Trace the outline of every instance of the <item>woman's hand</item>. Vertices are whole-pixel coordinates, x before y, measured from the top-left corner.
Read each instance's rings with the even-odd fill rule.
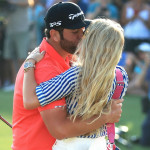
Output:
[[[35,62],[36,63],[40,61],[42,58],[43,60],[44,54],[45,56],[45,51],[40,52],[40,48],[39,47],[35,48],[30,54],[29,52],[29,55],[26,60],[26,61],[30,59],[34,60]]]

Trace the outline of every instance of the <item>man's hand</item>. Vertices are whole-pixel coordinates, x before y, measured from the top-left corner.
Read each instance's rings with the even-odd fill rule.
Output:
[[[107,118],[108,116],[108,122],[106,123],[114,123],[119,122],[120,118],[121,118],[122,108],[122,102],[125,100],[121,99],[117,99],[119,100],[114,99],[116,100],[112,99],[111,110],[112,111],[108,114]]]

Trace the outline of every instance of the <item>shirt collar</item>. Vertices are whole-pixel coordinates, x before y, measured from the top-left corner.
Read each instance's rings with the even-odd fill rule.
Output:
[[[46,51],[47,54],[51,57],[55,59],[60,63],[64,65],[64,64],[68,65],[65,67],[70,67],[69,63],[69,59],[67,56],[65,60],[51,45],[46,41],[46,37],[45,39],[44,37],[40,45],[40,50],[42,51]]]

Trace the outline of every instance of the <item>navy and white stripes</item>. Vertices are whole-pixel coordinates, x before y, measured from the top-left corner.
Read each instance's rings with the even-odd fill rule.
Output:
[[[36,88],[36,94],[39,100],[41,106],[45,106],[45,105],[50,103],[54,101],[63,98],[61,97],[65,97],[71,93],[75,90],[75,86],[77,82],[77,78],[80,69],[77,67],[71,67],[70,69],[63,73],[48,81],[42,83],[38,86]]]
[[[69,114],[73,114],[73,111],[71,111],[72,106],[74,108],[75,108],[77,104],[77,99],[72,99],[72,93],[74,92],[76,84],[77,84],[77,79],[81,68],[77,67],[71,67],[70,69],[63,73],[55,77],[48,81],[41,83],[36,89],[36,93],[39,100],[41,106],[45,106],[45,105],[50,103],[58,99],[60,99],[64,97],[66,98],[67,110]],[[122,72],[124,84],[124,87],[122,92],[120,98],[123,98],[127,90],[128,82],[128,76],[124,68],[117,66],[116,68],[120,70]],[[100,128],[100,130],[99,134],[95,134],[88,136],[79,136],[82,137],[95,138],[101,136],[105,136],[107,132],[106,131],[106,127],[104,124],[104,126]],[[116,86],[116,76],[115,78],[112,87],[112,89],[108,96],[108,102],[110,101],[114,93]]]

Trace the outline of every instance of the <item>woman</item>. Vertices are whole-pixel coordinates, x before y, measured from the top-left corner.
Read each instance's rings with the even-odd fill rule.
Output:
[[[75,120],[77,116],[81,116],[83,120],[89,118],[94,115],[98,115],[101,116],[101,114],[109,112],[110,108],[109,102],[114,92],[116,85],[115,70],[121,56],[124,42],[123,30],[119,24],[115,22],[108,19],[95,19],[87,29],[85,34],[80,43],[76,52],[78,54],[76,62],[72,62],[74,66],[62,74],[48,81],[41,84],[36,88],[36,82],[34,78],[34,73],[29,71],[24,74],[24,89],[23,93],[24,97],[24,104],[29,104],[33,108],[46,105],[48,103],[52,102],[57,99],[64,97],[66,96],[67,110],[71,117],[70,119]],[[53,150],[61,149],[62,150],[75,150],[80,149],[85,150],[89,149],[96,150],[96,148],[101,149],[106,149],[106,142],[105,138],[106,132],[106,126],[102,126],[99,130],[95,131],[86,135],[82,135],[79,137],[72,138],[61,140],[56,140],[56,145],[53,146]],[[124,78],[124,88],[122,92],[121,98],[123,97],[126,91],[128,82],[128,78],[124,68],[118,67],[122,73]],[[38,62],[43,56],[43,52],[34,54],[34,52],[25,60],[33,59],[34,63]],[[32,78],[32,82],[35,86],[33,89],[27,86],[27,81],[29,84],[29,78]],[[35,87],[36,89],[36,95],[35,92]]]

